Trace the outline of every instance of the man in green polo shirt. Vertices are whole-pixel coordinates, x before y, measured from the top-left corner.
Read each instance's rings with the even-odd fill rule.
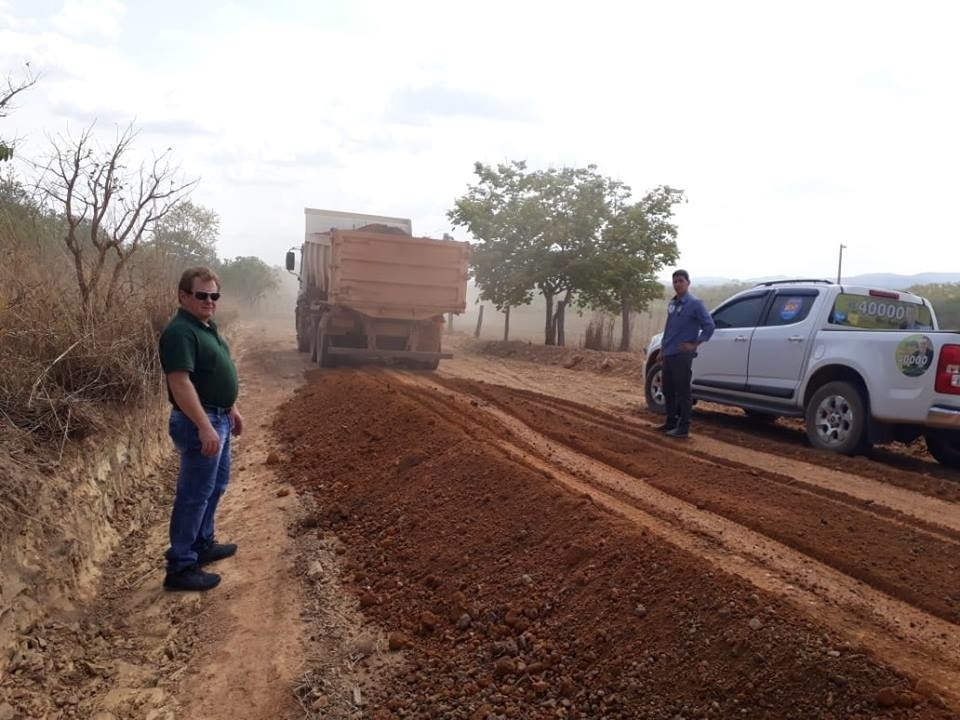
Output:
[[[220,575],[202,570],[202,566],[233,555],[237,549],[236,544],[216,542],[214,535],[214,519],[218,504],[230,478],[230,435],[239,436],[243,429],[243,419],[237,409],[238,377],[226,343],[219,333],[213,318],[220,295],[219,278],[209,268],[195,267],[184,271],[178,286],[180,308],[162,333],[159,344],[161,364],[167,380],[168,395],[173,407],[169,423],[169,433],[180,455],[180,468],[170,524],[170,547],[166,553],[167,569],[164,587],[169,590],[205,591],[219,584]]]

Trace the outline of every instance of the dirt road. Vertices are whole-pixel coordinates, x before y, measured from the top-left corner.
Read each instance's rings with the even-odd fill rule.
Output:
[[[946,472],[910,451],[880,454],[881,461],[823,455],[803,446],[789,424],[768,429],[755,438],[741,421],[715,409],[698,412],[699,438],[673,445],[650,429],[654,419],[637,411],[638,389],[631,380],[466,355],[429,374],[370,368],[315,372],[306,393],[285,406],[276,424],[289,452],[284,472],[303,490],[318,493],[327,509],[323,525],[345,541],[353,589],[368,616],[388,632],[404,634],[409,664],[375,705],[385,717],[557,717],[871,717],[877,714],[917,717],[952,717],[960,702],[960,520],[955,483]]]
[[[157,718],[622,718],[960,718],[960,480],[913,447],[879,451],[869,458],[844,458],[812,451],[794,422],[758,428],[722,408],[698,408],[690,442],[669,442],[650,428],[657,419],[642,410],[637,378],[545,366],[469,352],[470,343],[455,338],[457,357],[432,374],[371,366],[320,371],[295,352],[289,331],[254,328],[242,345],[243,404],[253,431],[236,446],[236,479],[225,500],[222,533],[241,542],[242,553],[223,564],[224,584],[204,597],[172,597],[159,591],[164,518],[107,574],[100,604],[80,626],[73,646],[52,629],[42,639],[72,650],[94,669],[75,705],[68,695],[48,717]],[[89,636],[104,639],[95,652],[77,650]]]

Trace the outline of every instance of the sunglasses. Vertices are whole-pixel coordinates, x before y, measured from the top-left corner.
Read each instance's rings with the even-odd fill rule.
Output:
[[[201,301],[205,301],[209,299],[213,301],[218,301],[221,295],[220,292],[192,291],[188,291],[189,294],[193,296],[197,299]]]

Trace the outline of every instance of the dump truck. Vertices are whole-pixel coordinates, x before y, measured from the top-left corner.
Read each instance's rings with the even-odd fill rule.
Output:
[[[334,367],[342,357],[402,361],[413,367],[437,369],[440,359],[453,357],[440,349],[445,314],[465,311],[470,243],[413,236],[410,219],[305,208],[305,239],[300,249],[300,269],[296,273],[297,247],[287,252],[286,270],[298,274],[299,287],[295,316],[298,349],[322,367]]]

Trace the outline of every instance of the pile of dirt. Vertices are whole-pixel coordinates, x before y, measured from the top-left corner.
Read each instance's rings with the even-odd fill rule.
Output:
[[[718,718],[722,717],[785,718],[951,717],[914,684],[783,601],[651,535],[502,452],[488,429],[451,413],[443,393],[401,391],[386,379],[347,373],[317,373],[309,387],[280,410],[274,428],[285,444],[283,470],[289,480],[318,498],[320,531],[334,531],[343,542],[348,583],[367,617],[387,632],[389,651],[402,652],[408,660],[392,679],[369,695],[374,717],[463,718]]]
[[[545,365],[556,366],[574,371],[588,371],[607,374],[632,376],[642,380],[644,371],[644,357],[642,353],[630,352],[609,352],[578,348],[551,346],[518,341],[495,341],[463,340],[461,346],[464,350],[490,356],[520,360]]]

